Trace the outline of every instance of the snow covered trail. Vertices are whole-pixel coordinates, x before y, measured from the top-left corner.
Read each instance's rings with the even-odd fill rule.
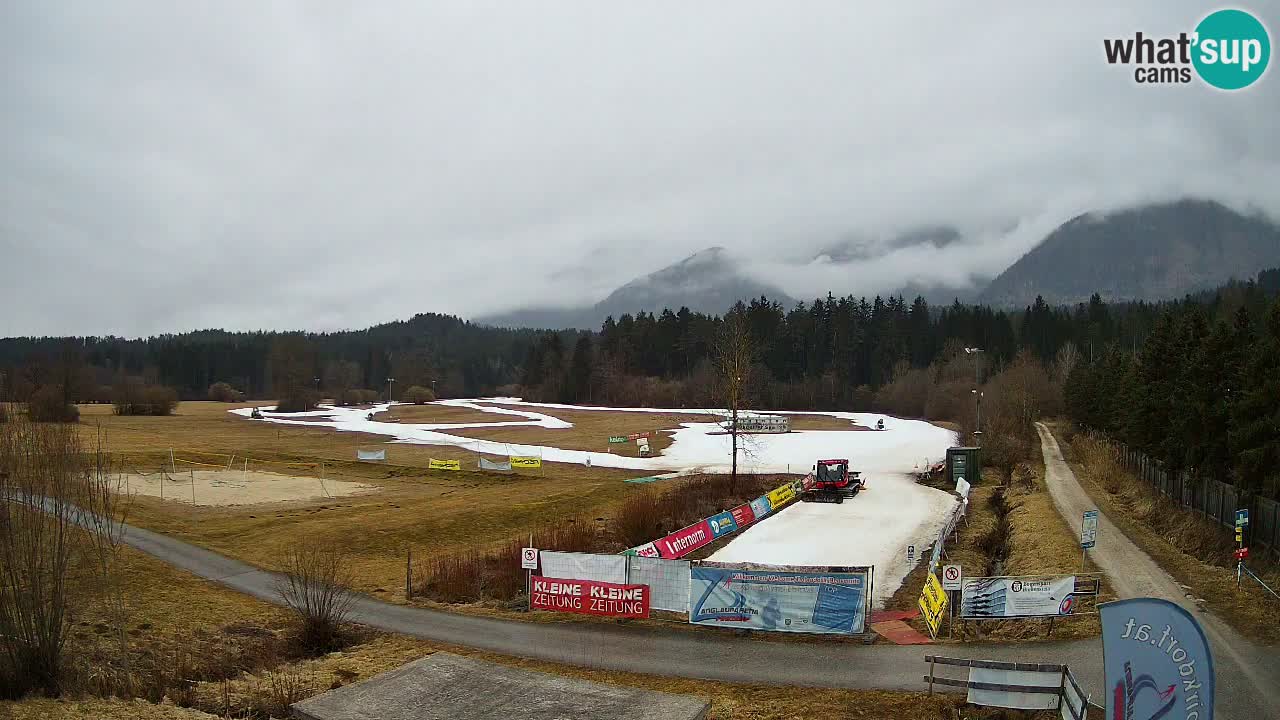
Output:
[[[921,421],[855,412],[807,412],[798,414],[830,416],[871,428],[883,418],[885,431],[846,431],[812,430],[739,436],[744,449],[738,467],[747,472],[806,472],[817,459],[850,458],[852,468],[863,472],[869,489],[842,504],[798,502],[746,530],[710,558],[717,561],[794,565],[875,566],[874,604],[879,608],[897,589],[910,570],[905,557],[907,544],[915,544],[919,554],[935,539],[957,501],[950,494],[915,483],[909,474],[915,466],[943,457],[956,438],[952,432]],[[540,455],[546,462],[583,463],[588,457],[594,466],[653,472],[702,470],[728,473],[731,439],[716,422],[688,422],[669,432],[674,440],[660,457],[643,458],[462,437],[444,431],[468,428],[543,427],[552,430],[573,428],[573,424],[539,411],[563,409],[714,416],[715,410],[587,407],[524,402],[516,398],[440,400],[439,405],[475,410],[514,420],[465,423],[397,423],[366,419],[369,413],[383,413],[391,405],[384,403],[370,409],[327,407],[305,413],[280,414],[259,407],[265,422],[335,428],[339,431],[379,434],[401,443],[452,446],[494,455]],[[248,418],[251,407],[230,411]],[[486,404],[492,402],[523,409],[501,408]]]
[[[545,461],[582,464],[589,458],[594,466],[653,471],[667,471],[700,468],[710,472],[728,472],[731,440],[715,422],[684,423],[671,433],[674,442],[660,455],[648,458],[627,457],[610,453],[560,449],[550,445],[517,444],[452,435],[442,431],[472,428],[513,427],[542,427],[554,430],[572,428],[572,424],[540,411],[493,407],[486,402],[549,410],[564,409],[665,414],[713,414],[715,410],[587,407],[522,402],[517,398],[443,400],[436,404],[524,419],[486,423],[398,423],[367,419],[368,412],[381,413],[391,405],[384,403],[369,409],[327,407],[304,413],[275,413],[259,407],[265,422],[332,427],[338,431],[380,434],[402,443],[455,446],[475,452],[499,455],[540,455]],[[922,421],[855,412],[816,412],[795,414],[824,415],[870,427],[883,418],[885,431],[799,431],[783,434],[740,435],[739,469],[749,472],[805,472],[817,458],[850,458],[854,467],[864,471],[905,473],[929,459],[940,459],[954,440],[954,433]],[[252,408],[229,411],[241,416],[250,416]]]
[[[841,504],[798,502],[748,528],[708,559],[715,561],[794,565],[875,566],[873,605],[880,609],[900,586],[912,567],[906,560],[906,546],[915,544],[918,558],[931,546],[956,504],[956,499],[948,493],[917,484],[906,473],[865,473],[867,489]]]

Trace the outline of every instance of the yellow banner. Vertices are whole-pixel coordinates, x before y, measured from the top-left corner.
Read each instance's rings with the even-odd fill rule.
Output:
[[[535,456],[510,456],[510,463],[513,468],[540,468],[542,464],[542,458]]]
[[[931,572],[928,576],[918,600],[918,606],[927,625],[933,637],[936,638],[941,623],[941,619],[945,612],[949,602],[948,595],[942,586],[936,575]]]
[[[789,503],[795,499],[796,495],[795,489],[790,483],[770,491],[767,495],[768,500],[773,508],[777,509]]]
[[[452,470],[456,471],[461,469],[461,465],[459,460],[445,460],[429,459],[429,468],[435,470]]]

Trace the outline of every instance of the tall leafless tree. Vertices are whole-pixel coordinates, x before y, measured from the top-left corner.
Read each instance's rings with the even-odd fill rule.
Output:
[[[123,524],[114,484],[101,442],[87,453],[75,427],[16,419],[0,426],[0,653],[0,689],[11,695],[37,688],[52,696],[61,690],[64,679],[64,649],[81,587],[97,591],[113,580]],[[123,594],[115,595],[123,607]]]
[[[743,410],[746,397],[746,390],[750,381],[755,348],[744,313],[736,308],[725,315],[718,334],[714,351],[715,365],[720,396],[729,414],[729,425],[727,429],[731,437],[732,457],[730,491],[736,493],[738,470],[739,438],[739,414]]]

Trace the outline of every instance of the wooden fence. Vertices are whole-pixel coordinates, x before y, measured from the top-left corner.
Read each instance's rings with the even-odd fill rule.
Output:
[[[1160,462],[1094,431],[1088,431],[1089,438],[1106,444],[1115,450],[1123,466],[1171,500],[1224,527],[1234,528],[1236,509],[1249,509],[1249,524],[1246,530],[1246,545],[1256,552],[1270,552],[1280,557],[1280,502],[1242,491],[1235,486],[1208,478],[1196,478],[1185,471],[1178,474],[1167,471]]]

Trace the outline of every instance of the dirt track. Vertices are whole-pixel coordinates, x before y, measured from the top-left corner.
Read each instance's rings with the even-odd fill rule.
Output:
[[[1156,597],[1175,602],[1194,614],[1200,622],[1212,646],[1218,686],[1215,710],[1218,718],[1280,718],[1280,702],[1275,693],[1280,686],[1280,657],[1274,648],[1257,647],[1211,614],[1202,610],[1178,583],[1120,531],[1105,515],[1099,513],[1097,545],[1090,553],[1091,558],[1107,575],[1111,586],[1119,598]],[[1056,440],[1046,426],[1037,422],[1046,470],[1046,481],[1055,505],[1069,525],[1079,528],[1083,511],[1097,508],[1064,460]]]

